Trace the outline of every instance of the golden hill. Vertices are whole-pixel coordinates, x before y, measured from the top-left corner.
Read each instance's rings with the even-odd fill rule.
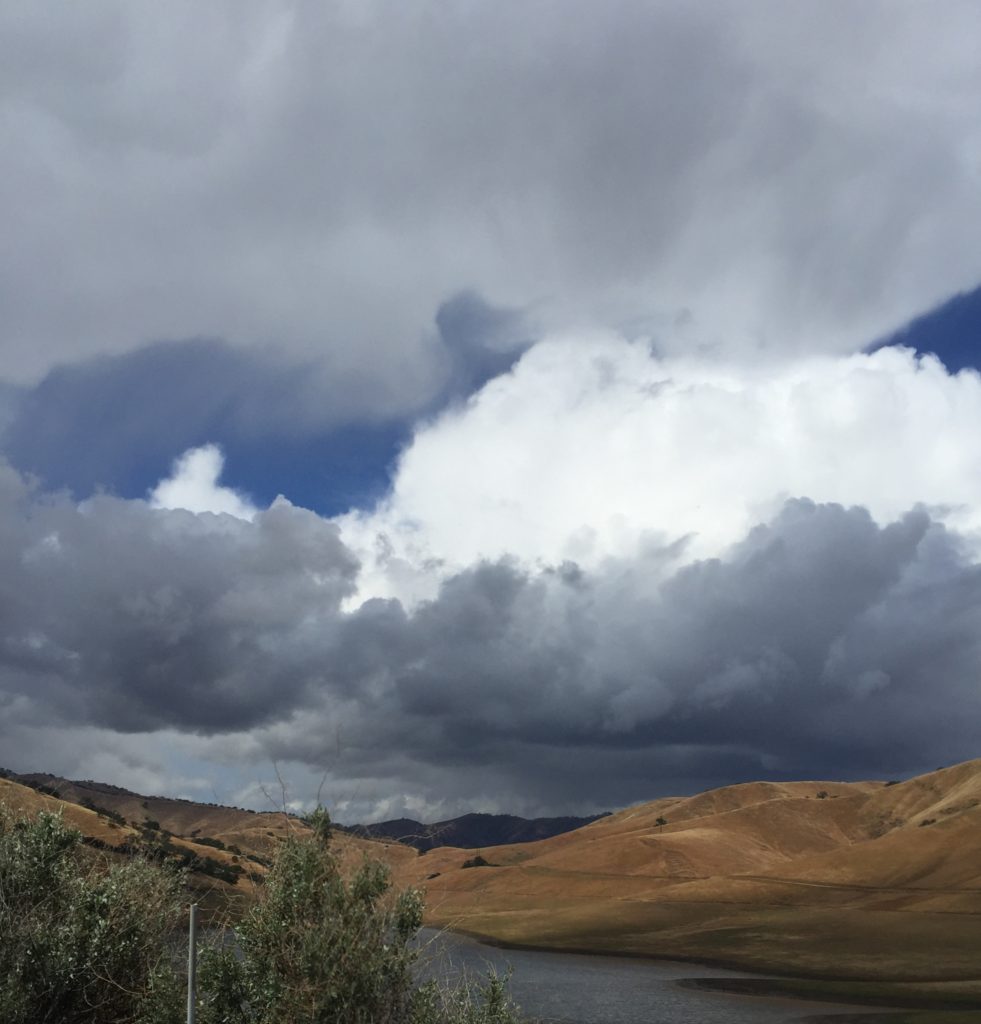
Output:
[[[164,825],[159,831],[144,828],[144,818],[128,821],[103,804],[89,807],[36,790],[11,779],[0,778],[0,802],[17,812],[31,815],[43,810],[62,814],[65,820],[79,831],[88,845],[103,850],[109,857],[126,857],[137,851],[146,854],[167,844],[173,856],[185,856],[196,868],[189,874],[189,884],[197,900],[215,910],[223,910],[239,902],[247,904],[266,871],[265,865],[249,858],[245,850],[238,852],[198,843],[191,838],[168,834]]]
[[[570,833],[540,842],[473,851],[442,848],[398,864],[398,877],[426,887],[429,921],[513,944],[719,961],[750,968],[839,977],[950,981],[981,980],[981,761],[973,761],[897,784],[814,782],[745,784],[685,798],[663,799],[624,810]],[[477,852],[493,866],[462,867]]]
[[[281,811],[254,811],[216,804],[208,804],[182,799],[137,794],[115,786],[89,781],[72,781],[45,774],[19,776],[22,781],[54,790],[61,799],[76,805],[93,805],[119,815],[135,826],[150,821],[185,842],[207,847],[212,854],[215,849],[208,841],[216,841],[233,854],[236,847],[244,855],[268,860],[290,833],[307,833],[308,827],[301,818]],[[333,843],[342,858],[360,859],[366,855],[394,862],[414,856],[414,851],[393,841],[362,838],[335,831]]]
[[[390,863],[400,884],[418,884],[427,890],[428,920],[494,940],[523,945],[726,962],[736,966],[805,975],[954,983],[981,994],[981,791],[981,761],[973,761],[897,784],[816,782],[743,784],[683,798],[666,798],[623,810],[575,831],[532,843],[469,850],[441,847],[422,855],[402,844],[336,833],[335,846],[352,863],[370,855]],[[295,817],[136,794],[107,785],[35,776],[24,778],[57,794],[57,798],[0,778],[0,801],[21,810],[58,809],[97,846],[126,849],[154,837],[236,873],[233,884],[206,872],[192,879],[214,906],[248,900],[265,871],[265,864],[290,832],[308,827]],[[492,866],[463,867],[478,854]]]
[[[90,809],[65,802],[8,779],[0,777],[0,803],[19,813],[30,815],[43,811],[60,812],[69,823],[83,834],[112,846],[121,844],[124,840],[136,838],[136,830],[127,826],[120,826]]]
[[[38,774],[11,779],[0,777],[0,803],[29,815],[44,810],[63,813],[65,820],[80,831],[88,844],[104,850],[111,856],[126,856],[134,851],[147,852],[165,845],[171,857],[187,856],[193,866],[189,880],[197,899],[219,913],[247,905],[266,873],[276,849],[290,833],[308,833],[308,826],[299,818],[279,812],[258,812],[176,799],[139,795],[113,786],[91,782],[73,782],[49,775]],[[366,855],[392,863],[416,857],[415,850],[401,845],[335,833],[333,843],[343,862],[359,863]]]

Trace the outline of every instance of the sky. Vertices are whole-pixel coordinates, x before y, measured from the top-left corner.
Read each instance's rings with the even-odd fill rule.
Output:
[[[320,797],[340,821],[447,817],[473,810],[533,815],[585,813],[757,778],[893,778],[981,755],[981,64],[981,8],[971,1],[809,0],[398,2],[56,2],[0,7],[0,766],[243,806],[309,808]]]

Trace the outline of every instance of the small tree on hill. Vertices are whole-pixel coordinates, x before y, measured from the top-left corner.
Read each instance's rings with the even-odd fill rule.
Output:
[[[663,827],[668,824],[668,820],[664,816],[660,816],[655,820],[655,824],[659,827],[659,833],[663,831]]]

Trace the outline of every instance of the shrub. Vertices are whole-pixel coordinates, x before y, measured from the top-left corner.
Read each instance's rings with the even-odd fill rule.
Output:
[[[472,983],[465,981],[452,990],[431,981],[417,989],[413,1009],[413,1024],[518,1024],[517,1009],[509,998],[507,985],[508,977],[490,974],[482,982]]]
[[[65,825],[60,816],[44,812],[32,820],[18,818],[0,806],[0,1009],[0,1018],[7,1024],[105,1024],[124,1021],[136,1024],[175,1024],[180,1018],[180,982],[171,965],[167,941],[180,919],[180,878],[138,859],[114,866],[82,846],[81,834]]]
[[[488,866],[494,866],[480,854],[476,854],[475,856],[464,861],[461,866],[463,868],[470,868]]]
[[[223,850],[227,848],[222,840],[215,838],[203,836],[199,836],[195,838],[195,842],[199,845],[204,845]]]
[[[517,1016],[507,996],[506,979],[490,976],[481,984],[465,983],[452,990],[433,981],[419,984],[413,971],[419,951],[414,939],[422,921],[422,896],[417,890],[393,892],[385,866],[367,861],[348,879],[330,848],[329,819],[323,814],[312,817],[313,833],[285,840],[256,903],[234,934],[234,948],[205,948],[200,957],[198,997],[201,1024],[478,1024],[516,1024]],[[112,863],[57,815],[42,813],[32,820],[18,818],[0,805],[0,1020],[5,1024],[180,1024],[185,998],[180,960],[183,950],[182,874],[172,869],[166,843],[159,846],[162,865],[136,854],[123,863]]]
[[[412,889],[390,898],[387,873],[381,864],[365,862],[348,882],[343,878],[324,832],[307,838],[290,837],[283,845],[258,902],[235,932],[238,950],[205,950],[200,971],[202,989],[208,991],[200,1016],[202,1024],[234,1022],[272,1024],[311,1024],[330,1021],[339,1024],[381,1024],[408,1019],[413,989],[410,969],[414,956],[410,943],[422,921],[421,895]]]
[[[235,931],[235,948],[204,949],[199,972],[203,997],[199,1017],[201,1024],[493,1024],[513,1024],[517,1020],[502,978],[490,977],[480,989],[465,985],[451,991],[433,982],[417,985],[412,971],[419,952],[413,941],[422,922],[423,896],[414,889],[393,893],[386,867],[367,860],[346,880],[330,847],[329,819],[322,811],[311,818],[312,834],[288,837],[283,844],[257,903]]]

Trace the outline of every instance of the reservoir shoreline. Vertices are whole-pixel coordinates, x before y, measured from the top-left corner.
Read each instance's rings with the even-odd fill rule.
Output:
[[[749,969],[744,965],[718,958],[682,956],[675,957],[655,956],[641,952],[513,942],[460,927],[427,925],[427,931],[463,937],[491,949],[639,961],[654,965],[696,967],[735,972],[742,977],[680,978],[673,983],[680,987],[707,993],[835,1004],[860,1009],[854,1016],[836,1014],[822,1018],[807,1018],[814,1024],[824,1020],[847,1024],[870,1021],[874,1018],[887,1022],[894,1017],[891,1013],[872,1014],[861,1012],[862,1008],[880,1008],[884,1010],[929,1011],[956,1013],[981,1011],[981,992],[955,989],[958,980],[918,978],[904,981],[844,977],[827,973],[816,973],[805,976],[771,965]],[[949,986],[944,992],[915,987],[938,984]],[[975,986],[981,984],[981,978],[964,978],[959,981]]]

